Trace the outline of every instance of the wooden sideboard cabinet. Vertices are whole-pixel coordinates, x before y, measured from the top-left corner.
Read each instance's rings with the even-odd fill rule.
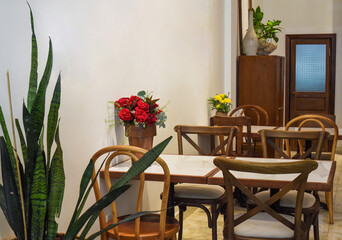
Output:
[[[284,103],[284,57],[278,56],[239,56],[238,84],[238,106],[249,104],[259,105],[265,109],[269,115],[270,118],[269,125],[281,126],[283,125]]]

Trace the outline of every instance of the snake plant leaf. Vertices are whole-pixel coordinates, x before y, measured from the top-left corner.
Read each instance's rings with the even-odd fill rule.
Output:
[[[30,11],[30,16],[32,33],[31,42],[32,42],[31,59],[31,65],[30,76],[28,93],[27,98],[27,106],[30,113],[36,93],[37,89],[38,69],[38,49],[36,37],[34,29],[34,21],[31,6],[30,8],[29,2],[28,4]]]
[[[5,195],[3,186],[0,183],[0,207],[2,210],[5,217],[11,228],[12,229],[14,229],[13,223],[11,221],[10,216],[9,218],[6,202]]]
[[[15,123],[17,128],[17,133],[18,131],[21,146],[22,154],[24,162],[25,166],[26,165],[27,157],[27,150],[26,143],[21,127],[19,122],[18,119],[15,119]]]
[[[60,105],[61,91],[61,78],[60,74],[59,74],[55,87],[50,105],[50,107],[48,115],[47,130],[47,166],[49,169],[50,163],[50,157],[51,149],[53,142],[57,125],[58,119],[58,113]]]
[[[64,194],[65,182],[65,176],[63,164],[63,153],[60,142],[59,135],[59,126],[57,126],[55,139],[57,147],[52,158],[51,165],[49,172],[49,191],[48,195],[47,228],[47,239],[55,239],[56,234],[58,225],[55,219],[56,216],[59,217],[61,210],[62,203]]]
[[[141,211],[139,212],[134,213],[114,224],[111,224],[107,226],[99,231],[93,234],[88,237],[87,236],[87,240],[92,240],[99,236],[103,233],[119,225],[120,224],[130,222],[138,218],[148,214],[151,214],[156,213],[161,211]]]
[[[131,186],[129,185],[124,185],[119,187],[114,191],[110,191],[98,201],[92,205],[89,209],[82,214],[79,219],[77,219],[67,231],[63,239],[64,240],[71,240],[75,238],[78,233],[85,225],[88,220],[95,214],[107,206],[123,193]]]
[[[30,113],[29,113],[27,108],[24,102],[23,103],[23,112],[22,114],[23,116],[24,130],[25,128],[27,147],[27,160],[25,166],[25,176],[24,174],[25,181],[25,185],[24,189],[26,189],[25,197],[26,203],[29,203],[32,179],[35,167],[36,155],[36,150],[35,152],[33,148],[38,149],[38,141],[34,142],[34,141],[31,134],[33,127]]]
[[[87,190],[84,195],[81,203],[80,206],[77,210],[76,214],[76,218],[78,218],[80,215],[82,211],[88,197],[93,187],[93,186],[97,180],[99,174],[103,166],[106,161],[108,156],[103,160],[103,161],[100,166],[97,172],[96,173],[94,178],[90,185],[89,185]],[[90,161],[93,162],[92,158]],[[88,181],[89,182],[90,178]]]
[[[8,132],[6,123],[1,106],[0,107],[0,124],[3,132],[7,147],[7,150],[9,153],[10,160],[12,167],[16,173],[17,169],[15,157],[11,140]],[[17,185],[17,189],[19,189],[19,182],[18,177],[19,176],[15,175],[15,180]]]
[[[30,224],[31,228],[30,229],[31,239],[43,239],[44,231],[44,227],[46,214],[47,196],[46,168],[45,163],[45,154],[38,148],[38,153],[36,161],[34,174],[32,183],[31,196],[30,200],[31,202],[31,215],[30,213],[31,219]]]
[[[18,239],[24,239],[24,233],[23,218],[21,208],[21,203],[19,193],[14,176],[16,172],[13,171],[12,165],[10,161],[10,157],[4,137],[0,137],[1,161],[1,165],[3,185],[5,200],[7,208],[7,214],[9,218],[9,222]]]
[[[170,137],[166,139],[162,142],[157,145],[142,156],[138,161],[134,163],[131,167],[116,183],[112,185],[111,190],[126,184],[136,176],[140,174],[153,163],[162,152],[170,141],[171,141],[172,137],[171,135]]]
[[[73,224],[80,214],[80,213],[82,210],[82,205],[80,208],[80,205],[82,201],[83,198],[84,200],[84,194],[86,190],[92,175],[94,167],[94,162],[91,160],[90,160],[82,176],[81,182],[80,185],[79,195],[77,203],[72,217],[69,225],[70,228],[72,224],[72,222]]]
[[[101,212],[101,210],[98,211],[92,215],[88,222],[87,221],[87,225],[84,228],[80,236],[79,235],[79,240],[81,240],[85,239],[86,236],[93,225],[94,223],[97,219]]]
[[[26,135],[28,139],[27,140],[28,149],[32,148],[32,152],[28,150],[28,158],[32,157],[36,155],[38,146],[37,143],[41,133],[43,125],[45,112],[45,103],[46,91],[49,81],[51,73],[52,63],[52,44],[50,39],[49,44],[49,52],[45,70],[42,78],[39,84],[38,90],[33,102],[32,108],[29,112],[30,117],[23,121],[28,120],[29,122],[28,124],[29,128],[25,127]]]
[[[97,180],[99,174],[103,166],[107,159],[108,155],[107,156],[102,162],[99,168],[96,173],[94,178],[90,185],[89,184],[93,172],[94,166],[94,161],[91,159],[82,177],[80,187],[79,197],[75,208],[74,213],[70,222],[69,227],[73,226],[72,225],[80,215],[83,209],[87,199],[93,187],[93,186]]]

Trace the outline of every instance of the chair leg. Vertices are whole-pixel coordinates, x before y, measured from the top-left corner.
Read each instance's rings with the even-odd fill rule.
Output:
[[[211,226],[212,224],[212,240],[217,240],[217,221],[218,213],[217,204],[211,204],[211,210],[212,214],[210,215],[212,215],[211,219],[212,223]]]
[[[330,224],[333,224],[334,223],[333,214],[333,192],[331,191],[329,192],[325,192],[325,197],[327,206],[329,213],[329,218]]]
[[[183,214],[186,209],[186,206],[183,205],[179,205],[179,222],[180,226],[178,234],[178,239],[181,240],[182,240],[183,224]]]
[[[306,239],[309,240],[309,236],[311,225],[312,216],[309,214],[304,214],[304,221],[306,228]]]
[[[315,216],[314,222],[313,224],[314,236],[314,240],[319,240],[319,214],[318,212]]]

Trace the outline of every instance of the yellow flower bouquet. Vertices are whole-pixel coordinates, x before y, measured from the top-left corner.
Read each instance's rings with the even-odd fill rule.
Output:
[[[229,97],[230,93],[228,91],[228,94],[216,94],[215,96],[208,99],[208,104],[211,105],[212,110],[214,109],[219,112],[228,113],[231,109],[232,105],[231,100]]]

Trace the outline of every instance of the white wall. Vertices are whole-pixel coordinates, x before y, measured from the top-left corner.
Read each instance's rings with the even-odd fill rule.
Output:
[[[30,0],[34,15],[39,48],[39,67],[41,75],[45,64],[48,45],[48,35],[52,39],[54,50],[54,64],[51,81],[54,83],[60,70],[62,75],[61,129],[60,134],[63,147],[66,178],[66,187],[60,224],[60,231],[64,231],[70,218],[76,199],[80,177],[93,152],[107,145],[107,137],[105,119],[107,115],[107,101],[134,94],[143,89],[153,91],[155,97],[159,97],[161,106],[169,101],[167,112],[167,128],[158,130],[155,144],[174,134],[173,127],[177,124],[208,124],[209,114],[207,106],[207,98],[230,88],[224,85],[224,69],[229,63],[224,64],[224,45],[225,9],[224,0],[118,0],[114,1],[104,0],[95,1],[87,0],[53,0],[49,1]],[[26,95],[29,74],[31,34],[28,8],[25,1],[0,0],[0,30],[1,34],[0,47],[0,100],[9,125],[9,116],[5,73],[8,68],[11,75],[14,115],[20,118],[22,102]],[[12,235],[5,223],[0,225],[0,239],[6,238]],[[164,153],[176,153],[176,139],[173,140]],[[4,223],[4,216],[0,212],[0,222]]]

